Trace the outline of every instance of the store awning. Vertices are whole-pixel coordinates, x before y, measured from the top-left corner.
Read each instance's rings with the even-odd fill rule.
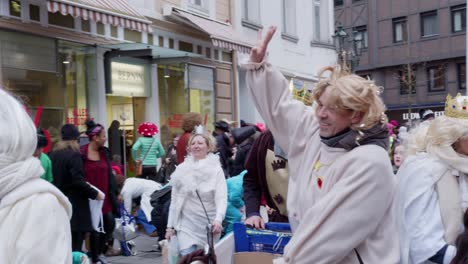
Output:
[[[139,43],[124,43],[120,44],[110,44],[100,45],[100,47],[112,50],[123,51],[147,51],[140,53],[145,56],[150,56],[154,59],[163,59],[186,58],[197,58],[202,57],[202,55],[194,53],[176,50],[147,44]]]
[[[121,26],[125,28],[142,32],[151,32],[151,22],[135,10],[124,0],[49,0],[47,3],[48,11],[52,13],[60,12],[63,15],[70,15],[74,17],[79,17],[85,20],[89,20],[106,24],[110,24],[114,26]]]
[[[249,53],[253,45],[243,40],[244,39],[241,35],[237,33],[231,25],[217,21],[211,20],[207,18],[187,12],[177,8],[173,8],[171,13],[171,17],[183,22],[195,28],[208,34],[212,40],[213,45],[220,48],[227,49],[236,50],[242,53]]]

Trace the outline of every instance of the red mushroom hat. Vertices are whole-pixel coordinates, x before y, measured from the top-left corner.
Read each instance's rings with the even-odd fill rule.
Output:
[[[149,136],[153,136],[159,132],[157,125],[151,122],[145,122],[141,124],[140,124],[137,130],[139,134],[140,134],[147,137]]]

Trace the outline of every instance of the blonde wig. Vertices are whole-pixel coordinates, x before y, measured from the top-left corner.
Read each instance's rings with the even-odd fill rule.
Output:
[[[207,132],[203,132],[205,133],[197,134],[192,134],[190,138],[187,145],[187,152],[189,152],[189,149],[193,141],[196,136],[200,136],[204,138],[206,143],[208,147],[208,152],[215,152],[216,150],[216,143],[215,139],[212,135]]]
[[[426,121],[422,123],[416,128],[411,131],[408,137],[407,148],[409,154],[414,154],[418,152],[426,152],[431,153],[435,148],[446,147],[450,147],[460,139],[468,137],[468,120],[444,116],[440,116],[431,121]]]
[[[315,101],[319,100],[324,92],[328,91],[333,104],[337,110],[347,111],[362,112],[362,119],[360,123],[352,125],[350,129],[357,130],[365,130],[370,128],[379,123],[387,124],[387,119],[384,113],[385,109],[385,105],[380,97],[380,87],[376,86],[374,81],[366,79],[357,75],[348,73],[340,68],[340,66],[330,66],[323,69],[319,72],[319,82],[313,91],[313,96]],[[329,71],[330,74],[328,78],[323,78],[323,75]]]

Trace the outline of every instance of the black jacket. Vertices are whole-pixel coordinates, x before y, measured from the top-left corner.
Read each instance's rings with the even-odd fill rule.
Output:
[[[52,162],[53,180],[53,184],[67,196],[72,206],[73,213],[71,220],[71,231],[92,231],[91,217],[89,203],[89,199],[95,199],[99,193],[86,183],[84,176],[84,167],[80,152],[75,151],[70,148],[51,152],[49,156]]]

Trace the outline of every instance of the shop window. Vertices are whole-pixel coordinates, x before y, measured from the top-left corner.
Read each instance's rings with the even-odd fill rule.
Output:
[[[420,15],[421,27],[421,35],[422,37],[426,37],[433,36],[438,34],[438,26],[437,11],[432,11],[430,12],[423,13]]]
[[[104,29],[105,27],[103,23],[99,22],[97,22],[96,25],[96,30],[98,35],[105,35],[105,29]]]
[[[458,89],[461,90],[466,90],[466,63],[464,62],[462,63],[458,63],[457,66],[457,75]]]
[[[445,91],[446,79],[445,72],[446,70],[444,65],[440,65],[436,66],[428,67],[426,71],[427,72],[427,76],[428,88],[429,92]]]
[[[213,129],[212,125],[215,116],[214,107],[215,98],[214,97],[214,72],[213,68],[193,65],[178,64],[168,65],[159,65],[158,66],[158,80],[159,94],[161,133],[161,141],[165,146],[169,145],[172,141],[174,134],[181,132],[182,115],[190,111],[202,114],[204,122],[209,129]]]
[[[63,27],[70,28],[74,28],[74,18],[70,15],[63,16],[60,12],[52,13],[49,12],[48,14],[48,18],[49,24],[58,26]]]
[[[9,2],[10,14],[11,16],[20,17],[21,17],[21,2],[17,0],[10,0]]]
[[[30,20],[36,21],[40,21],[40,8],[39,6],[30,4],[29,8],[30,14]]]
[[[81,25],[82,31],[86,32],[90,32],[90,22],[91,21],[87,20],[82,19],[81,21]]]
[[[407,22],[406,17],[402,18],[398,18],[393,20],[393,39],[394,43],[403,42],[405,42],[407,39]]]
[[[141,42],[141,34],[140,32],[124,28],[124,39],[128,41],[139,42]]]
[[[205,54],[206,58],[211,58],[211,49],[207,47],[205,50]]]
[[[466,5],[461,5],[463,6],[459,6],[453,7],[451,8],[452,24],[452,32],[464,32],[466,29]]]
[[[193,44],[186,42],[182,41],[179,41],[179,50],[189,52],[193,52]]]

